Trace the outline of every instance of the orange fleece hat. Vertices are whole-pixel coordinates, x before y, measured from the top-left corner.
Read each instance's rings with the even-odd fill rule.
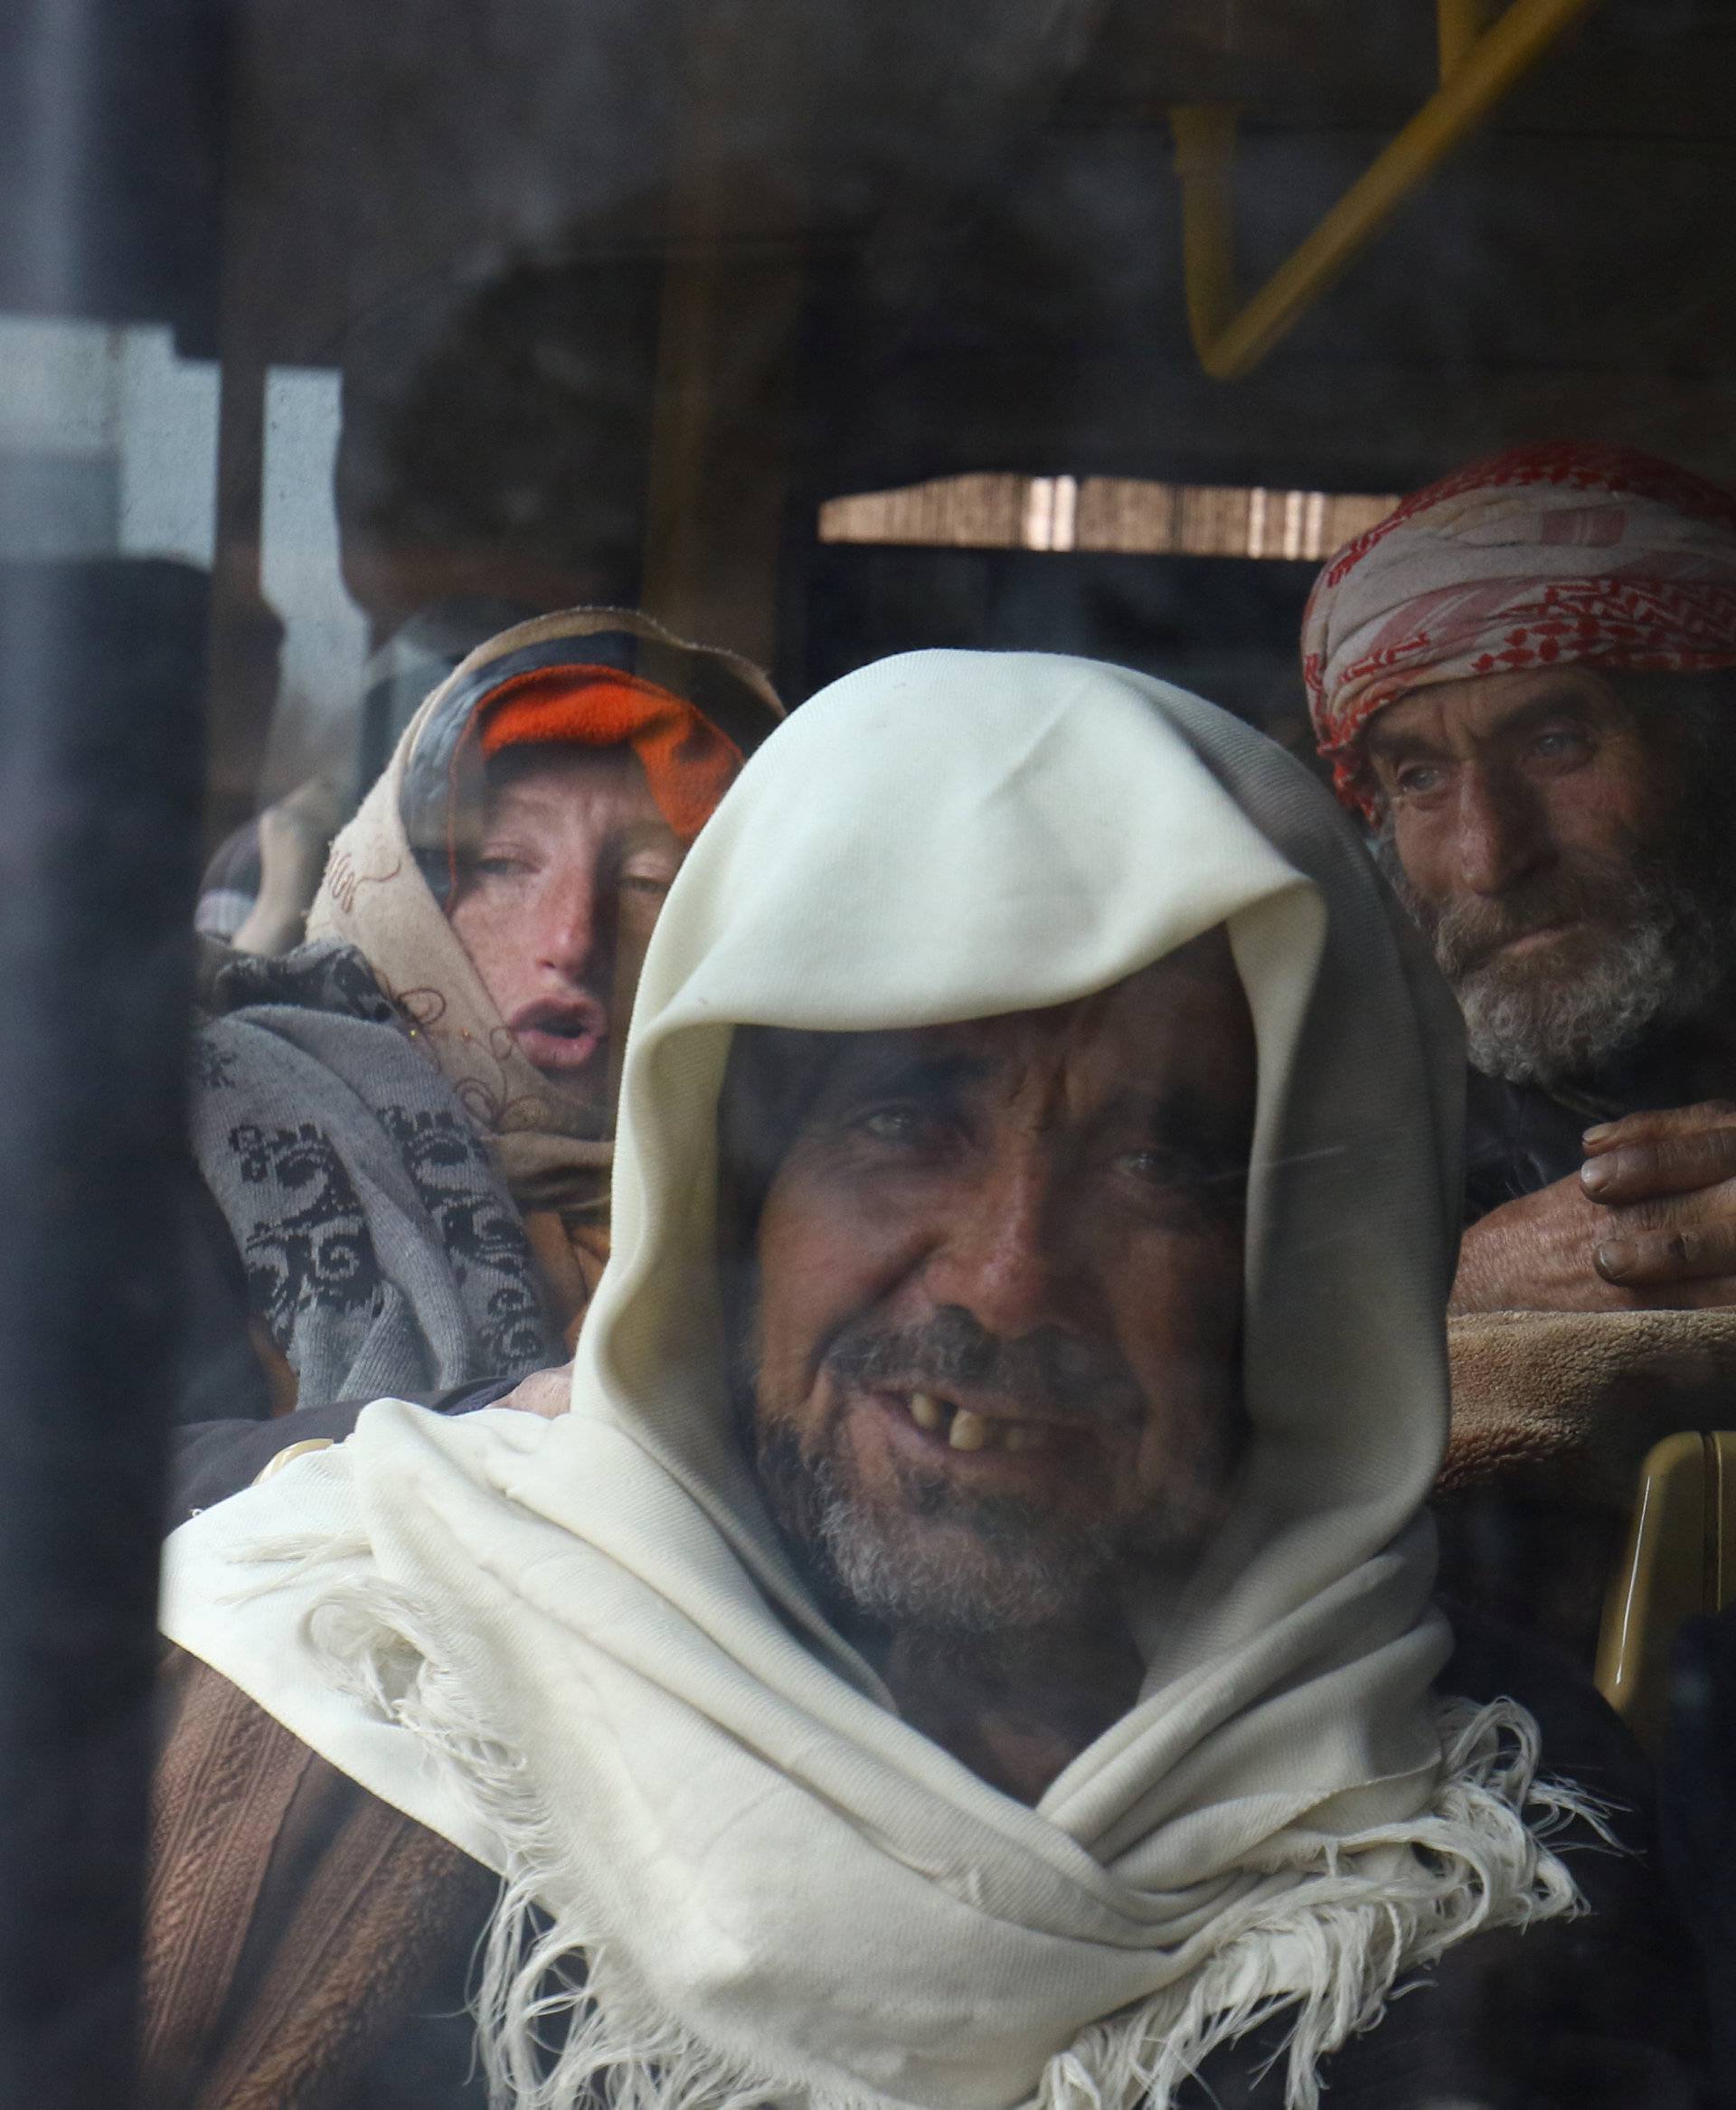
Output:
[[[605,665],[578,664],[540,669],[512,677],[478,707],[476,722],[483,753],[490,758],[509,746],[569,743],[603,749],[629,744],[642,766],[660,813],[684,844],[691,843],[741,767],[742,758],[735,745],[687,702],[657,685]]]

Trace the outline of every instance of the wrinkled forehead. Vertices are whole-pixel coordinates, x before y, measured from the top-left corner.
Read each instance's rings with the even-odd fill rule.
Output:
[[[1725,671],[1690,673],[1633,668],[1590,661],[1565,661],[1549,667],[1459,676],[1441,682],[1420,680],[1375,712],[1363,739],[1365,754],[1373,764],[1394,764],[1414,755],[1473,750],[1528,734],[1561,714],[1600,730],[1614,730],[1631,737],[1636,753],[1647,754],[1668,765],[1679,758],[1684,736],[1722,746],[1736,696],[1736,681]]]
[[[1590,664],[1571,662],[1549,667],[1458,676],[1441,681],[1420,680],[1386,703],[1372,719],[1364,739],[1368,753],[1377,758],[1414,740],[1497,734],[1512,721],[1565,708],[1588,709],[1609,720],[1634,715],[1623,694],[1623,684],[1610,670]]]
[[[1253,1022],[1225,933],[1219,928],[1094,994],[1061,1004],[920,1027],[826,1033],[751,1027],[737,1031],[719,1116],[722,1163],[748,1191],[762,1194],[788,1148],[807,1126],[844,1103],[904,1088],[946,1090],[988,1099],[1018,1092],[1033,1093],[1055,1124],[1158,1110],[1230,1141],[1245,1161],[1253,1123],[1258,1068]]]

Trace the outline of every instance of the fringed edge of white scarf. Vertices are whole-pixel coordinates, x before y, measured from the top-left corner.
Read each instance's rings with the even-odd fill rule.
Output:
[[[480,1973],[472,2001],[491,2110],[765,2110],[772,2102],[803,2097],[813,2110],[878,2110],[873,2095],[815,2096],[797,2076],[742,2068],[620,1985],[611,1983],[606,2004],[595,1997],[598,1982],[612,1978],[609,1941],[568,1916],[552,1920],[536,1894],[558,1851],[549,1814],[533,1787],[524,1760],[476,1723],[473,1700],[445,1662],[419,1606],[410,1596],[377,1579],[337,1587],[309,1613],[308,1636],[336,1682],[378,1714],[411,1731],[491,1827],[507,1860],[499,1898],[479,1949]],[[301,1550],[283,1543],[278,1557],[296,1559]]]
[[[1613,1849],[1609,1807],[1568,1782],[1539,1777],[1539,1730],[1531,1711],[1505,1697],[1484,1705],[1445,1697],[1436,1706],[1443,1748],[1443,1781],[1433,1807],[1413,1820],[1347,1836],[1330,1849],[1325,1868],[1276,1898],[1255,1898],[1225,1911],[1221,1945],[1190,1980],[1086,2030],[1069,2051],[1049,2062],[1040,2110],[1167,2110],[1178,2090],[1215,2049],[1285,2011],[1294,2011],[1290,2028],[1266,2063],[1287,2058],[1286,2110],[1317,2110],[1320,2060],[1381,2021],[1403,1973],[1425,1970],[1458,1942],[1479,1931],[1572,1916],[1586,1908],[1576,1883],[1547,1841],[1576,1819]],[[1395,1847],[1409,1852],[1403,1878],[1372,1879],[1354,1870],[1361,1854]],[[1279,1956],[1291,1975],[1298,1952],[1305,1961],[1302,1987],[1272,1983]]]
[[[253,1540],[247,1549],[248,1562],[267,1570],[219,1595],[218,1601],[237,1605],[309,1579],[345,1560],[365,1559],[373,1552],[370,1539],[360,1530],[334,1536],[303,1531]]]
[[[1486,1928],[1528,1926],[1585,1909],[1577,1884],[1547,1841],[1576,1819],[1613,1848],[1608,1807],[1568,1782],[1539,1777],[1539,1729],[1529,1710],[1505,1697],[1485,1705],[1451,1698],[1439,1701],[1444,1779],[1433,1806],[1417,1818],[1332,1842],[1321,1864],[1275,1897],[1265,1885],[1226,1912],[1213,1953],[1181,1983],[1092,2025],[1049,2061],[1028,2110],[1171,2110],[1177,2091],[1216,2049],[1290,2010],[1292,2025],[1267,2063],[1287,2057],[1286,2110],[1318,2110],[1320,2060],[1381,2020],[1402,1974],[1426,1968],[1463,1938]],[[338,1587],[310,1615],[309,1633],[335,1681],[382,1716],[410,1730],[495,1831],[508,1862],[484,1944],[474,2005],[492,2110],[754,2110],[799,2101],[807,2110],[877,2110],[874,2092],[819,2091],[797,2076],[747,2067],[700,2041],[681,2021],[657,2011],[614,1971],[609,1940],[571,1911],[550,1922],[535,1894],[558,1855],[553,1828],[519,1756],[487,1733],[415,1602],[377,1579]],[[1401,1872],[1357,1873],[1361,1856],[1405,1851]]]

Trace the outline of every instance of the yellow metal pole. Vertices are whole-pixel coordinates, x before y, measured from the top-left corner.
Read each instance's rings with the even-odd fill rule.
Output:
[[[1229,205],[1230,171],[1212,158],[1223,151],[1221,118],[1203,122],[1208,106],[1186,106],[1171,111],[1176,139],[1176,164],[1184,192],[1184,261],[1191,328],[1203,367],[1216,379],[1236,379],[1250,372],[1325,292],[1445,155],[1462,140],[1595,0],[1514,0],[1464,54],[1456,70],[1238,315],[1231,316],[1233,216]]]
[[[1176,171],[1182,185],[1184,278],[1190,329],[1197,347],[1213,342],[1234,314],[1236,302],[1235,221],[1232,180],[1236,149],[1236,112],[1223,104],[1179,106],[1171,112]]]
[[[1456,72],[1468,52],[1490,24],[1495,11],[1493,0],[1437,0],[1437,18],[1439,80],[1444,83]]]

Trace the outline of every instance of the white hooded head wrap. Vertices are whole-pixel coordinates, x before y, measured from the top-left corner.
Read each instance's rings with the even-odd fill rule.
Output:
[[[1432,1606],[1433,1530],[1422,1512],[1448,1427],[1443,1310],[1455,1256],[1461,1052],[1450,998],[1382,892],[1350,824],[1297,763],[1223,713],[1148,677],[1065,657],[930,652],[873,665],[815,698],[754,758],[688,858],[648,951],[623,1084],[611,1260],[580,1343],[571,1415],[552,1423],[498,1409],[452,1421],[391,1402],[369,1408],[352,1437],[185,1525],[171,1542],[165,1627],[359,1781],[506,1875],[484,1993],[484,2036],[504,2102],[571,2105],[592,2086],[632,2110],[1162,2106],[1199,2057],[1277,2006],[1293,2009],[1289,2100],[1313,2103],[1316,2058],[1377,2015],[1396,1974],[1478,1928],[1571,1909],[1574,1889],[1523,1813],[1561,1801],[1534,1785],[1535,1729],[1517,1707],[1474,1711],[1432,1693],[1450,1635]],[[716,1107],[733,1028],[746,1022],[831,1031],[924,1025],[1059,1003],[1108,985],[1222,923],[1256,1024],[1260,1076],[1248,1219],[1244,1389],[1252,1436],[1229,1515],[1177,1609],[1144,1622],[1141,1698],[1027,1809],[901,1721],[873,1672],[826,1624],[776,1539],[730,1427],[714,1231]],[[549,1964],[582,1950],[587,1964],[553,2064],[533,2055],[535,1992]]]

